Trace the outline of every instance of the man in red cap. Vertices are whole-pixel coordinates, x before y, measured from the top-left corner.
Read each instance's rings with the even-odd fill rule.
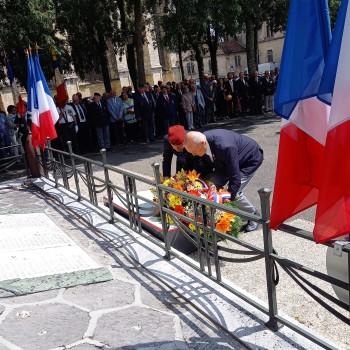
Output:
[[[186,131],[182,125],[176,125],[168,128],[168,134],[164,138],[164,148],[162,165],[163,171],[163,177],[166,178],[171,177],[171,168],[173,155],[177,156],[176,163],[176,173],[182,169],[187,171],[191,170],[195,170],[201,174],[201,177],[204,177],[213,172],[212,164],[204,164],[200,157],[195,157],[191,154],[185,150],[183,146],[185,141],[186,135]]]

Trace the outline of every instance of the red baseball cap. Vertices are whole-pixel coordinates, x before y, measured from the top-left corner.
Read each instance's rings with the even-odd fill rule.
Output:
[[[177,125],[170,127],[168,130],[168,137],[169,141],[172,145],[177,146],[183,144],[186,136],[186,132],[183,126],[181,125]]]

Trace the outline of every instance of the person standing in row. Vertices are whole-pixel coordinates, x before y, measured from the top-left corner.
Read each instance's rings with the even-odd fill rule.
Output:
[[[78,138],[78,148],[80,153],[84,154],[91,150],[91,139],[90,130],[87,119],[87,111],[86,106],[82,103],[80,103],[80,100],[77,94],[72,95],[72,101],[71,105],[75,113],[77,121],[78,127],[77,140]]]
[[[135,93],[134,100],[135,113],[137,120],[141,123],[143,136],[146,143],[152,142],[155,140],[154,135],[154,121],[155,105],[153,101],[152,94],[146,91],[147,85],[144,83],[140,83],[138,87],[138,91],[139,92]]]
[[[88,118],[92,125],[95,127],[98,141],[99,148],[102,149],[110,150],[110,143],[109,122],[109,118],[108,114],[107,103],[105,100],[101,100],[101,95],[95,91],[93,98],[93,102],[89,104],[88,109]]]

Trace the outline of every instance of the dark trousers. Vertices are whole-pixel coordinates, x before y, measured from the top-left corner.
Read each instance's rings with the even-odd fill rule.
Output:
[[[64,124],[59,124],[59,129],[58,127],[60,141],[63,147],[66,152],[70,152],[69,151],[67,143],[69,141],[71,141],[72,145],[73,153],[78,153],[77,144],[77,135],[76,135],[74,123],[62,123]]]
[[[118,120],[118,121],[110,123],[110,136],[111,144],[114,145],[125,143],[125,138],[124,121],[122,120]]]
[[[86,122],[82,122],[84,123],[79,123],[79,129],[77,134],[78,144],[79,153],[83,154],[92,151],[91,137],[90,132],[90,128]]]
[[[252,115],[262,114],[262,105],[261,96],[251,96],[250,99],[250,111]]]
[[[141,122],[142,127],[143,131],[144,140],[147,142],[154,140],[154,120],[153,116],[151,117],[146,119],[142,119]]]
[[[168,118],[163,118],[163,134],[166,135],[168,134],[168,130],[171,126],[175,125],[175,117],[170,117]]]
[[[206,121],[207,123],[213,121],[215,121],[214,106],[214,102],[209,100],[205,100],[205,111]]]

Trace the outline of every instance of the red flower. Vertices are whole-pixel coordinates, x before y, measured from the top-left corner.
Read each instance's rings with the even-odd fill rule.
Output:
[[[191,190],[187,193],[200,197],[201,196],[200,192],[197,190]]]
[[[182,215],[186,214],[185,213],[185,209],[184,207],[180,205],[176,205],[174,209],[174,211]]]

